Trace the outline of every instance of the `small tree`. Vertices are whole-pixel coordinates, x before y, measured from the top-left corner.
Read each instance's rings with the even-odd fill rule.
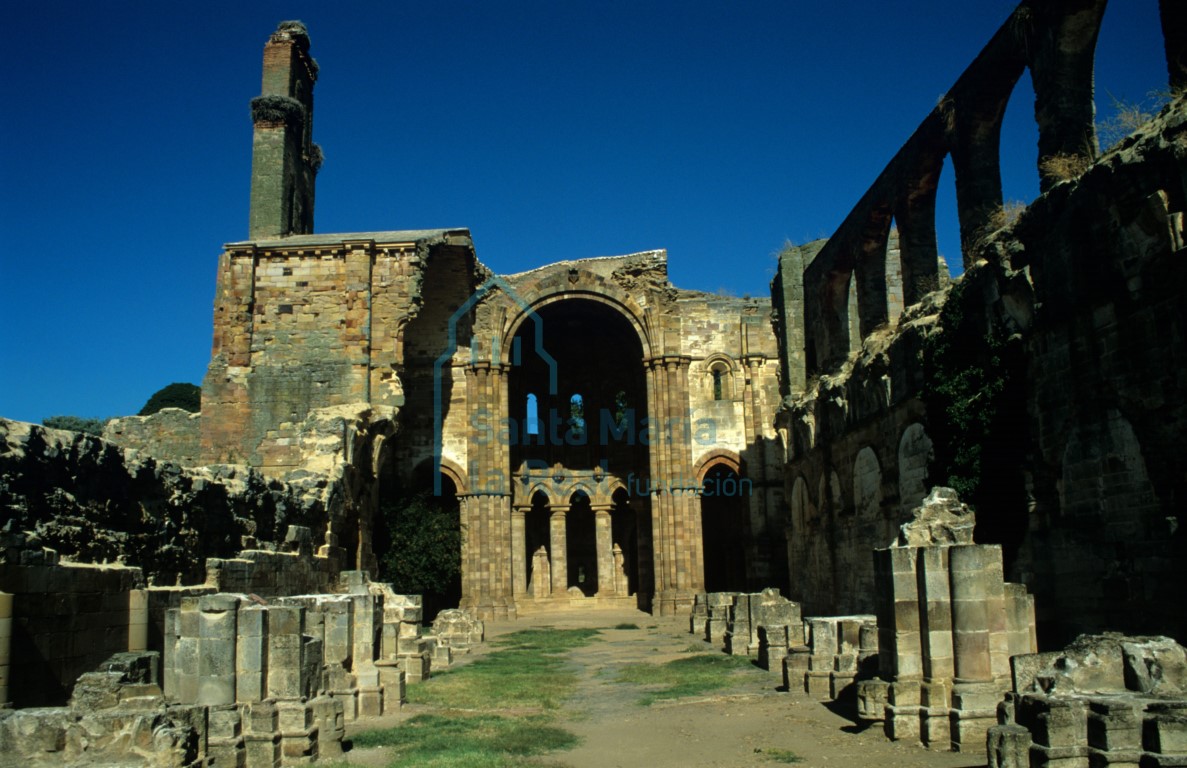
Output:
[[[386,520],[391,544],[379,563],[383,580],[390,582],[398,594],[421,594],[424,598],[426,619],[431,615],[430,609],[448,601],[460,588],[462,532],[456,502],[424,492],[381,506],[382,517]]]
[[[197,385],[186,383],[172,383],[153,394],[137,415],[144,416],[154,414],[165,408],[179,408],[194,413],[199,412],[201,405],[201,390]]]

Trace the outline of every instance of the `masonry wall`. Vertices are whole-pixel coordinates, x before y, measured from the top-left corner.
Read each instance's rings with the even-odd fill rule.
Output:
[[[1187,611],[1172,592],[1185,563],[1184,500],[1184,298],[1185,128],[1187,109],[1181,92],[1157,118],[1098,158],[1092,104],[1092,54],[1104,10],[1103,0],[1081,3],[1021,4],[872,184],[827,243],[786,250],[773,290],[788,404],[778,417],[789,438],[785,476],[792,521],[788,539],[792,594],[810,612],[851,611],[869,604],[868,550],[881,544],[927,485],[952,485],[978,510],[977,542],[1001,544],[1008,578],[1025,583],[1035,596],[1040,644],[1064,643],[1080,632],[1109,630],[1184,635]],[[1006,101],[1023,71],[1031,71],[1041,158],[1037,170],[1043,194],[1012,223],[1003,209],[997,139]],[[965,273],[949,290],[935,264],[935,187],[944,157],[953,161]],[[1163,15],[1168,68],[1174,88],[1183,82],[1182,37],[1166,2]],[[1080,167],[1071,174],[1052,159]]]
[[[15,532],[28,531],[36,544],[83,562],[123,562],[143,569],[145,576],[165,584],[203,582],[206,557],[232,557],[245,547],[281,547],[289,525],[299,525],[323,535],[346,502],[341,493],[329,494],[329,478],[312,478],[308,488],[269,481],[249,469],[228,467],[189,469],[159,461],[142,453],[127,453],[115,445],[93,436],[0,419],[0,519]],[[322,494],[337,498],[328,506]]]
[[[1059,184],[1035,201],[1016,223],[986,241],[984,252],[995,261],[972,266],[944,302],[911,307],[891,335],[872,334],[840,372],[822,377],[780,417],[791,435],[786,479],[793,523],[789,551],[792,599],[802,599],[808,612],[865,610],[869,604],[868,548],[892,534],[924,486],[956,480],[970,483],[978,506],[977,541],[1002,544],[1008,578],[1025,583],[1035,596],[1040,643],[1063,644],[1079,633],[1112,630],[1185,636],[1187,612],[1173,591],[1186,561],[1182,520],[1186,471],[1180,440],[1187,429],[1184,329],[1183,146],[1187,109],[1180,98],[1147,128],[1102,159],[1078,179]],[[951,399],[949,386],[968,376],[967,401]]]
[[[358,240],[313,236],[230,247],[220,258],[212,358],[203,386],[204,413],[201,456],[203,463],[243,462],[272,475],[300,466],[299,425],[313,410],[354,403],[403,406],[406,383],[402,381],[406,329],[425,302],[421,292],[424,271],[437,249],[417,233],[382,233],[393,237],[373,239],[360,235]],[[458,246],[467,252],[468,238],[460,234]],[[435,233],[438,245],[446,235]]]
[[[1062,642],[1073,640],[1072,631],[1120,629],[1136,633],[1169,633],[1187,639],[1187,611],[1177,590],[1186,560],[1187,461],[1182,444],[1187,428],[1187,266],[1183,220],[1187,182],[1187,106],[1181,96],[1162,116],[1106,157],[1074,184],[1062,184],[1037,201],[1013,230],[1033,277],[1036,307],[1034,328],[1026,343],[1027,411],[1033,423],[1033,510],[1016,569],[1033,585],[1041,616]]]
[[[102,434],[105,440],[125,448],[140,450],[160,460],[188,466],[196,465],[200,458],[200,414],[189,412],[179,408],[166,408],[150,416],[131,416],[113,419],[106,423]]]
[[[746,531],[749,586],[759,588],[781,579],[786,568],[782,543],[786,518],[780,479],[782,449],[774,424],[774,415],[780,406],[778,353],[770,326],[770,307],[767,300],[723,297],[685,292],[676,300],[681,322],[681,351],[690,357],[688,376],[688,416],[693,426],[690,461],[696,471],[705,471],[724,450],[738,456],[741,466],[740,476],[748,482],[740,500],[747,518],[737,521]]]
[[[115,565],[109,566],[46,563],[25,565],[11,561],[0,564],[0,591],[12,594],[12,603],[9,698],[15,707],[63,706],[68,700],[78,675],[93,670],[113,654],[130,650],[130,641],[144,649],[147,625],[147,608],[140,569]],[[132,629],[133,613],[139,631]]]

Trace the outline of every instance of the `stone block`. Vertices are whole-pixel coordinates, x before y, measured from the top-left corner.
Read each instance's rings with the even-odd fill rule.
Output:
[[[987,733],[987,746],[988,768],[1030,768],[1030,750],[1032,741],[1029,730],[1014,723],[992,726]]]
[[[1148,704],[1144,724],[1143,746],[1147,751],[1167,755],[1187,755],[1187,701],[1159,702]]]
[[[845,689],[854,684],[855,679],[854,675],[835,671],[829,674],[829,698],[834,701],[841,698]]]
[[[261,734],[270,735],[276,732],[279,726],[279,715],[275,702],[270,700],[254,702],[244,707],[244,724],[246,733],[259,735]]]
[[[706,622],[706,641],[718,647],[723,647],[725,640],[725,636],[728,631],[728,620],[712,618]]]
[[[278,716],[278,724],[280,731],[284,733],[295,732],[304,732],[314,724],[313,712],[308,703],[300,700],[277,700],[276,705]]]
[[[1087,733],[1085,703],[1078,699],[1062,699],[1036,695],[1023,695],[1017,704],[1018,724],[1028,728],[1032,735],[1032,739],[1037,746],[1056,748],[1072,748],[1081,747],[1087,743]]]
[[[1143,702],[1126,697],[1121,699],[1098,699],[1089,701],[1086,726],[1088,746],[1102,751],[1117,752],[1128,750],[1138,750],[1142,747]]]
[[[208,727],[208,734],[211,739],[235,739],[241,735],[242,727],[239,709],[233,705],[209,706],[207,715]]]
[[[280,768],[281,764],[280,734],[276,731],[266,733],[246,733],[243,738],[245,761],[247,768]]]
[[[832,694],[831,679],[832,671],[808,671],[804,676],[805,692],[812,697],[822,701],[832,699]]]
[[[332,690],[327,693],[340,707],[343,713],[345,720],[349,722],[355,720],[360,716],[358,704],[359,691],[354,689],[346,689],[344,690]]]
[[[395,661],[381,661],[376,663],[384,698],[384,711],[389,713],[397,711],[403,704],[405,700],[405,674]]]
[[[948,707],[920,707],[919,712],[919,737],[923,744],[931,749],[948,751],[953,745],[953,718]]]
[[[885,711],[884,732],[889,739],[899,741],[916,741],[921,739],[920,727],[921,723],[919,706],[899,706],[887,704]]]
[[[887,700],[889,685],[890,684],[880,679],[857,680],[856,687],[857,713],[858,718],[865,721],[881,721],[885,719],[885,711]]]
[[[326,696],[319,696],[311,701],[310,705],[314,719],[317,724],[317,749],[319,758],[333,758],[342,755],[342,743],[345,733],[345,718],[340,702]]]

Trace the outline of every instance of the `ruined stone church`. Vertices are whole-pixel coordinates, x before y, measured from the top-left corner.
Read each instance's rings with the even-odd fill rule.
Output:
[[[779,404],[778,359],[768,300],[731,298],[675,288],[669,283],[664,251],[565,261],[520,274],[496,276],[478,260],[470,232],[463,229],[314,234],[314,186],[321,154],[311,135],[316,68],[303,25],[284,22],[264,46],[263,94],[251,104],[254,122],[250,240],[228,244],[219,262],[212,359],[203,386],[200,463],[245,463],[276,476],[303,467],[302,423],[321,408],[369,404],[370,456],[355,462],[375,483],[374,495],[341,530],[331,532],[354,565],[374,567],[377,506],[391,494],[423,490],[457,499],[464,537],[460,602],[484,616],[512,617],[539,606],[629,604],[664,613],[688,609],[695,593],[710,589],[740,589],[785,580],[785,550],[781,545],[781,454],[773,420]]]
[[[1002,546],[1006,573],[1036,593],[1040,631],[1061,639],[1104,625],[1164,632],[1187,623],[1166,591],[1183,553],[1184,465],[1177,439],[1187,431],[1181,375],[1182,337],[1183,157],[1174,108],[1158,127],[1102,154],[1096,147],[1091,58],[1105,3],[1022,4],[925,119],[829,239],[784,250],[769,300],[727,298],[673,287],[662,251],[565,261],[516,275],[495,275],[480,262],[467,229],[314,234],[314,185],[322,154],[311,136],[316,67],[303,25],[283,22],[265,45],[262,95],[255,101],[249,240],[228,244],[219,260],[213,347],[190,457],[192,464],[242,463],[279,479],[341,462],[341,501],[328,516],[321,548],[344,567],[374,569],[386,522],[379,511],[395,497],[425,491],[456,501],[464,536],[459,603],[485,617],[512,617],[543,607],[631,604],[663,614],[687,610],[698,592],[779,586],[813,613],[868,612],[874,608],[872,547],[891,540],[933,484],[956,484],[981,513],[977,540]],[[1034,85],[1041,195],[1016,222],[1004,217],[997,141],[1006,104],[1025,71]],[[952,285],[935,246],[935,198],[945,157],[953,165],[965,274]],[[1161,5],[1171,90],[1182,87],[1184,43],[1173,4]]]
[[[855,720],[883,723],[887,737],[962,750],[985,745],[989,766],[1187,765],[1187,607],[1181,595],[1187,555],[1187,79],[1187,3],[1160,0],[1170,99],[1115,146],[1099,146],[1093,107],[1093,54],[1106,0],[1024,0],[919,125],[828,239],[784,249],[769,300],[726,298],[671,286],[663,251],[565,261],[511,276],[491,273],[466,229],[314,234],[314,185],[322,154],[311,136],[316,68],[303,24],[283,22],[264,45],[263,94],[251,103],[254,128],[249,240],[227,244],[218,261],[213,344],[199,415],[176,410],[110,421],[100,437],[0,419],[0,706],[0,751],[32,765],[60,764],[62,756],[120,761],[150,742],[155,765],[293,765],[341,753],[346,722],[400,708],[405,688],[482,640],[482,619],[611,606],[689,614],[690,630],[730,653],[751,656],[793,689],[855,709]],[[422,598],[373,579],[394,500],[434,497],[461,527],[459,610],[442,612],[425,634]],[[1040,196],[1014,217],[1003,206],[998,140],[1006,107],[1026,71],[1033,86]],[[936,253],[936,191],[946,158],[953,167],[964,274],[951,281]]]

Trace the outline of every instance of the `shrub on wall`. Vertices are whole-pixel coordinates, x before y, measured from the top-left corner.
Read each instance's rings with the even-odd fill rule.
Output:
[[[48,428],[68,430],[97,436],[101,436],[105,424],[108,419],[88,418],[73,416],[60,415],[45,418],[41,423]]]
[[[995,279],[989,271],[968,274],[954,284],[940,314],[937,329],[923,341],[924,381],[921,394],[928,411],[928,431],[934,440],[935,458],[930,473],[934,484],[947,484],[978,512],[977,541],[984,543],[1000,543],[1007,547],[1007,560],[1025,530],[1027,514],[1023,470],[1029,443],[1023,388],[1025,377],[1021,336],[1011,333],[986,307],[981,291],[984,281]]]

